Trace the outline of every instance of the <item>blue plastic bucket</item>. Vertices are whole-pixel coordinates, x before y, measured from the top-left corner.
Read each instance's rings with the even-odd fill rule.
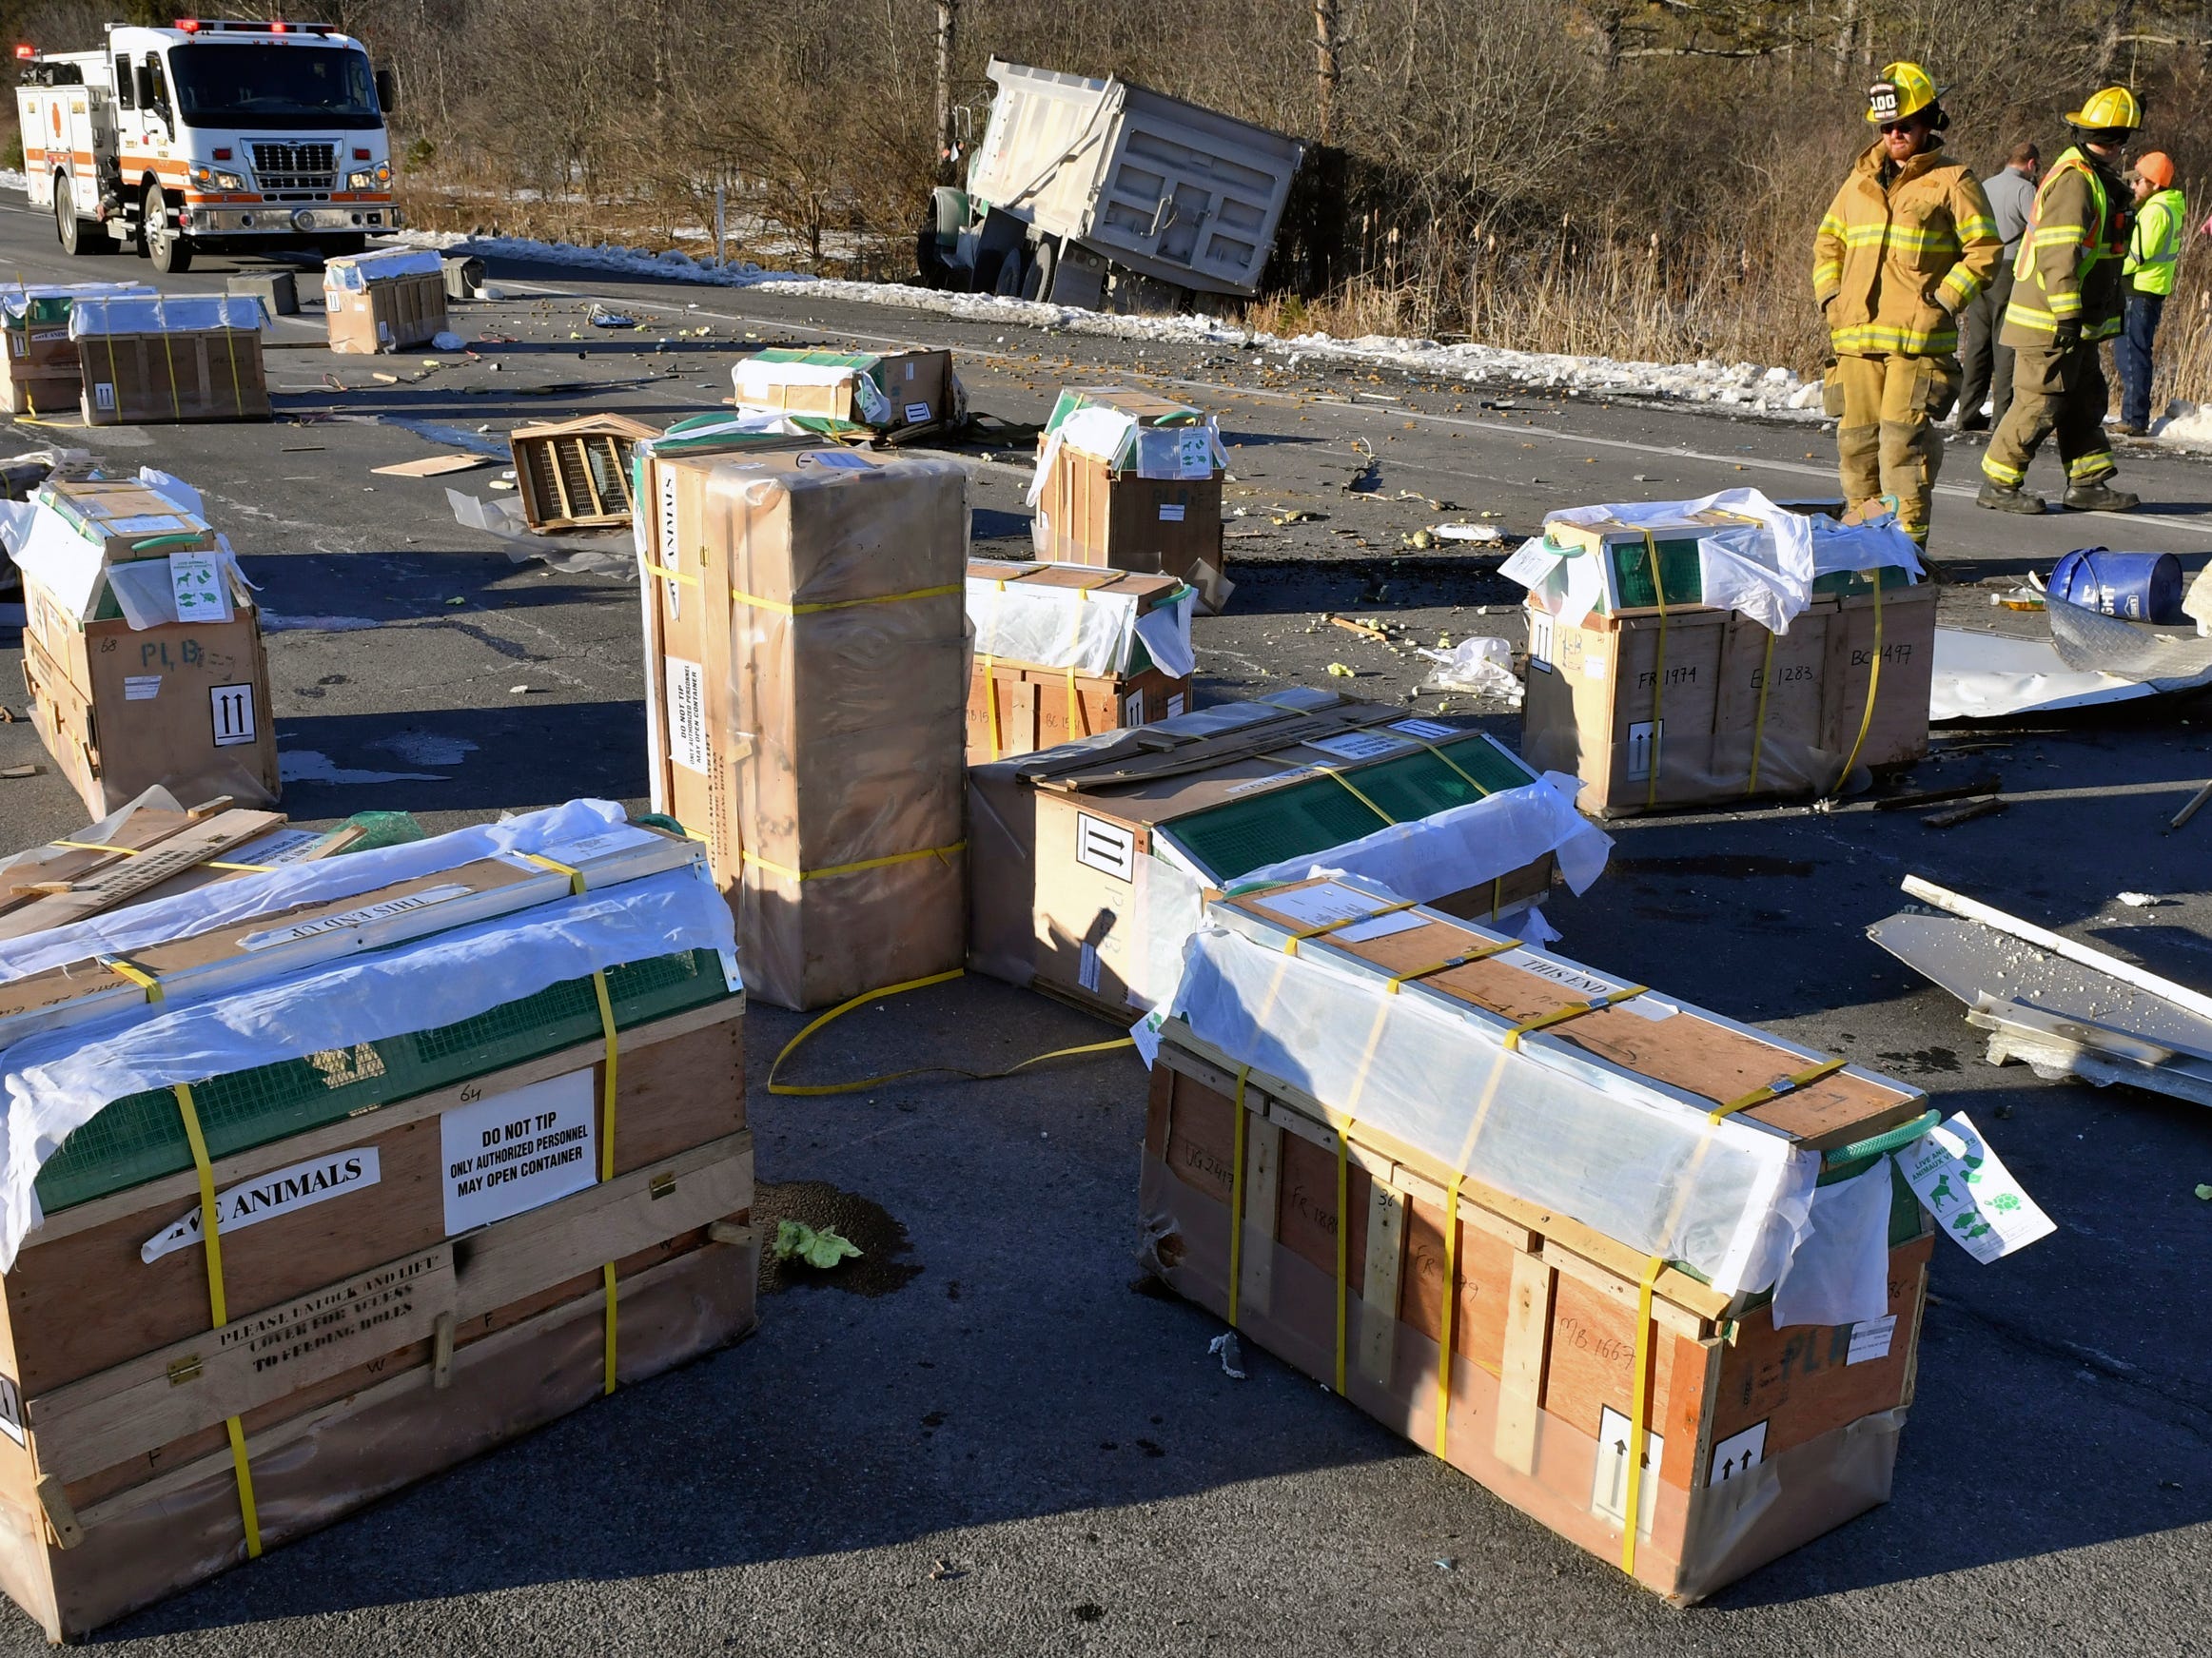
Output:
[[[2048,579],[2048,593],[2065,602],[2126,619],[2160,624],[2178,624],[2187,620],[2182,609],[2183,579],[2180,560],[2171,554],[2119,552],[2100,547],[2073,551],[2057,561]]]

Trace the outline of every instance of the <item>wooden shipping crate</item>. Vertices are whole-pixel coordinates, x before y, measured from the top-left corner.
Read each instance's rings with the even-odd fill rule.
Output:
[[[1739,613],[1710,607],[1587,615],[1578,627],[1561,623],[1534,593],[1528,601],[1529,670],[1521,748],[1533,765],[1580,776],[1582,809],[1617,816],[1659,807],[1832,792],[1851,767],[1901,765],[1926,754],[1936,606],[1933,585],[1885,588],[1875,591],[1818,597],[1778,636]]]
[[[949,350],[919,349],[881,354],[771,347],[741,359],[733,368],[734,406],[834,419],[906,438],[937,429],[951,418],[953,374]]]
[[[80,406],[83,385],[80,370],[73,366],[64,369],[43,370],[10,360],[0,381],[0,403],[10,414],[47,419]]]
[[[54,478],[38,488],[33,498],[55,511],[108,561],[128,557],[144,543],[158,537],[158,552],[206,551],[217,547],[214,531],[199,513],[133,477],[121,478]]]
[[[80,407],[87,425],[266,420],[272,417],[259,328],[221,327],[91,336],[79,340],[84,367]]]
[[[1125,1020],[1164,964],[1151,962],[1139,885],[1161,863],[1209,887],[1224,887],[1277,860],[1314,856],[1380,829],[1537,782],[1537,774],[1465,720],[1407,720],[1400,710],[1307,692],[1295,705],[1224,704],[1124,733],[1115,744],[1070,747],[970,768],[970,965]],[[1557,869],[1551,852],[1438,901],[1446,909],[1496,918],[1516,913],[1548,894]]]
[[[1400,1161],[1354,1139],[1341,1185],[1330,1115],[1285,1083],[1255,1074],[1243,1077],[1243,1134],[1234,1124],[1239,1068],[1186,1044],[1171,1021],[1153,1070],[1140,1199],[1158,1273],[1171,1286],[1425,1450],[1439,1446],[1438,1359],[1447,1270],[1453,1289],[1451,1395],[1441,1432],[1445,1460],[1565,1538],[1613,1563],[1623,1560],[1627,1443],[1636,1365],[1642,1258],[1570,1219],[1463,1182],[1448,1248],[1444,1172]],[[1694,1601],[1889,1498],[1899,1434],[1912,1397],[1931,1233],[1891,1248],[1889,1338],[1879,1355],[1853,1362],[1852,1326],[1774,1328],[1770,1303],[1735,1313],[1694,1278],[1670,1269],[1655,1283],[1646,1333],[1648,1461],[1640,1481],[1635,1580],[1676,1601]],[[1239,1138],[1244,1152],[1236,1309],[1228,1301]],[[1345,1336],[1341,1378],[1338,1370],[1339,1300]]]
[[[346,260],[331,260],[326,266],[324,288],[328,344],[333,352],[359,354],[387,353],[426,344],[448,329],[447,297],[442,267],[434,254],[425,254],[433,268],[381,276],[369,274],[378,267],[372,263],[361,265],[361,286],[351,286],[332,278],[334,270],[350,265]]]
[[[1064,390],[1039,445],[1038,466],[1046,473],[1036,505],[1035,540],[1040,557],[1103,568],[1170,575],[1197,588],[1204,610],[1212,614],[1224,608],[1234,584],[1226,578],[1222,518],[1222,469],[1210,420],[1195,408],[1142,391],[1115,386]],[[1062,439],[1060,429],[1070,417],[1086,411],[1106,411],[1125,417],[1133,428],[1119,456],[1100,456]],[[1190,440],[1169,465],[1158,457],[1140,458],[1148,434],[1161,442],[1179,436]]]
[[[1071,626],[1053,635],[1052,643],[1073,643],[1074,605],[1089,602],[1094,594],[1133,600],[1140,617],[1173,602],[1184,585],[1173,576],[1099,572],[1091,567],[979,560],[969,564],[968,607],[977,636],[968,707],[968,757],[973,765],[1056,746],[1074,737],[1139,726],[1182,714],[1192,706],[1191,674],[1171,675],[1159,666],[1134,634],[1115,673],[1087,673],[992,653],[999,597],[1016,583],[1026,596],[1043,590],[1064,599]]]
[[[634,448],[638,441],[657,435],[653,427],[620,415],[601,414],[563,422],[516,427],[509,439],[525,521],[534,532],[551,533],[573,528],[627,525],[633,517],[630,491]]]
[[[1375,898],[1350,907],[1388,926],[1311,927],[1315,905],[1355,895],[1330,882],[1303,882],[1213,904],[1210,914],[1241,938],[1231,947],[1306,964],[1286,988],[1277,1043],[1317,1085],[1364,1097],[1321,1099],[1208,1044],[1180,1018],[1165,1021],[1150,1093],[1141,1204],[1155,1267],[1170,1284],[1561,1533],[1673,1598],[1693,1600],[1885,1498],[1912,1370],[1931,1234],[1918,1203],[1889,1169],[1888,1324],[1776,1327],[1769,1295],[1721,1289],[1678,1262],[1654,1258],[1569,1214],[1615,1212],[1576,1182],[1690,1145],[1709,1109],[1789,1145],[1841,1157],[1835,1178],[1874,1170],[1880,1147],[1908,1142],[1935,1121],[1922,1094],[1672,1000],[1638,1013],[1640,990],[1498,935]],[[1463,1172],[1584,1109],[1570,1099],[1599,1102],[1581,1127],[1675,1102],[1672,1137],[1605,1158],[1571,1155],[1544,1172],[1548,1203],[1532,1202]],[[1392,1091],[1408,1051],[1440,1063],[1431,1010],[1515,1038],[1465,1047],[1464,1125]],[[1648,1423],[1634,1553],[1625,1534],[1632,1422]],[[1332,1042],[1306,1029],[1341,1003],[1344,1024]],[[1697,1160],[1674,1171],[1679,1219]],[[1394,1132],[1415,1122],[1458,1161]],[[1439,1354],[1452,1353],[1447,1394],[1439,1387]],[[1539,1045],[1506,1064],[1520,1036]]]
[[[701,836],[734,915],[750,991],[777,1005],[809,1008],[960,965],[964,943],[967,474],[951,463],[774,441],[651,457],[649,476],[656,551],[642,583],[649,677],[656,702],[649,736],[656,802]]]
[[[740,998],[731,997],[620,1032],[612,1111],[604,1098],[606,1044],[598,1038],[215,1161],[224,1322],[212,1322],[209,1256],[186,1230],[202,1215],[199,1180],[188,1170],[48,1214],[1,1282],[8,1317],[0,1346],[0,1584],[56,1639],[72,1638],[590,1401],[740,1336],[754,1324],[753,1150],[744,1114]],[[470,1186],[470,1151],[578,1115],[613,1137],[613,1176],[546,1200],[528,1190],[547,1156],[493,1166],[518,1171],[506,1185]],[[361,1082],[377,1062],[368,1046],[315,1057],[331,1087]],[[318,1180],[329,1195],[299,1201]]]

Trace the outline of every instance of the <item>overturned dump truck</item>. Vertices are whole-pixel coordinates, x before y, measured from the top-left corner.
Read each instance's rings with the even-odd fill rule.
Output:
[[[975,149],[966,190],[940,186],[919,238],[919,265],[930,285],[1125,312],[1183,310],[1196,294],[1255,295],[1304,147],[1299,140],[1115,79],[1092,79],[991,59],[987,72],[997,88],[984,138]]]

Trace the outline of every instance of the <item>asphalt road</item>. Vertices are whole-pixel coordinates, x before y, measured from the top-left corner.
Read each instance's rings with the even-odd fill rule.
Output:
[[[796,1287],[766,1298],[758,1334],[127,1622],[104,1639],[144,1652],[1406,1652],[1776,1654],[1825,1651],[2198,1652],[2212,1645],[2212,1325],[2202,1315],[2212,1123],[2197,1107],[1988,1068],[1958,1008],[1863,938],[1914,869],[2202,985],[2212,979],[2212,813],[2172,837],[2163,824],[2212,769],[2212,701],[2199,697],[1942,737],[1916,786],[1999,770],[2011,809],[1944,831],[1909,813],[1778,808],[1618,824],[1615,868],[1587,896],[1550,907],[1571,954],[1908,1078],[1973,1118],[2059,1223],[2058,1235],[1991,1268],[1942,1243],[1893,1501],[1686,1612],[1669,1609],[1261,1353],[1236,1382],[1205,1352],[1217,1321],[1138,1285],[1134,1191],[1144,1075],[1126,1055],[985,1085],[921,1081],[829,1100],[771,1100],[758,1084],[796,1019],[764,1007],[750,1018],[761,1180],[826,1183],[883,1206],[884,1294]],[[283,326],[269,367],[282,419],[273,426],[19,431],[192,480],[263,587],[287,808],[302,822],[403,807],[436,829],[584,793],[639,802],[644,787],[636,589],[616,576],[551,569],[452,520],[444,485],[486,493],[493,469],[425,482],[370,473],[444,447],[428,426],[495,444],[515,422],[607,406],[664,419],[718,406],[735,352],[759,341],[949,343],[976,408],[1014,423],[1040,419],[1059,384],[1143,379],[1218,410],[1233,448],[1232,607],[1198,628],[1204,697],[1353,668],[1364,694],[1419,698],[1419,662],[1322,622],[1323,611],[1382,615],[1420,633],[1517,632],[1494,557],[1405,547],[1413,531],[1458,517],[1526,534],[1551,507],[1754,484],[1780,497],[1830,493],[1830,440],[1811,426],[1290,364],[1282,354],[1131,343],[798,298],[625,281],[573,269],[494,265],[515,297],[458,311],[481,361],[330,357],[315,315]],[[1046,1001],[973,978],[841,1020],[796,1064],[807,1077],[861,1075],[938,1057],[976,1066],[1097,1036],[1096,1024]],[[1961,583],[2019,575],[2083,543],[2172,549],[2200,565],[2212,542],[2212,467],[2130,447],[2123,470],[2155,510],[2136,519],[2003,518],[1944,496],[1935,551]],[[972,443],[978,547],[1023,542],[1024,439]],[[127,257],[65,263],[42,216],[0,203],[1,267],[34,281],[143,273]],[[0,785],[0,845],[22,846],[81,826],[78,805],[52,771]],[[0,766],[42,757],[22,723],[0,726]],[[1963,584],[1945,597],[1955,620],[1987,624],[1986,595]],[[28,1619],[0,1611],[0,1652],[41,1646]],[[592,295],[646,322],[636,333],[592,326]],[[1363,439],[1381,468],[1379,493],[1347,495]],[[1952,485],[1970,491],[1973,451],[1953,449]],[[224,261],[170,286],[220,287]]]

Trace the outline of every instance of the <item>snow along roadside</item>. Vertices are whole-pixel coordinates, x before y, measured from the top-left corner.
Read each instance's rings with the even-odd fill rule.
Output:
[[[399,239],[407,244],[617,271],[655,279],[903,307],[971,321],[1125,339],[1269,349],[1288,353],[1292,369],[1303,359],[1405,369],[1440,378],[1514,383],[1535,390],[1560,390],[1709,403],[1811,421],[1823,420],[1820,384],[1784,367],[1706,361],[1667,364],[1375,335],[1344,340],[1317,332],[1284,339],[1201,314],[1164,317],[1122,316],[1037,302],[939,291],[898,283],[853,282],[765,270],[747,261],[722,270],[674,248],[659,254],[604,244],[592,247],[510,237],[474,238],[456,232],[407,231]],[[2212,449],[2212,406],[2175,400],[2152,428],[2151,439],[2181,448]]]

